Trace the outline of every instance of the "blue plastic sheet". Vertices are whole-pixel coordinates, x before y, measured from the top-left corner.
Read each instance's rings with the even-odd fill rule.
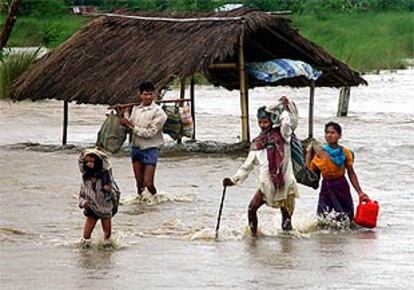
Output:
[[[313,68],[312,66],[304,62],[287,59],[276,59],[271,61],[263,62],[247,63],[246,66],[248,73],[252,75],[256,78],[263,81],[271,83],[271,82],[275,82],[281,79],[303,76],[310,80],[317,80],[321,76],[322,72]]]

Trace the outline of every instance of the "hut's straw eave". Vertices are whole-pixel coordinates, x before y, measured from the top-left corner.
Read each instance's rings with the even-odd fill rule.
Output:
[[[264,47],[271,45],[270,52],[275,58],[284,56],[305,61],[325,72],[315,86],[329,86],[333,87],[352,86],[366,83],[359,75],[345,64],[331,56],[320,47],[302,37],[290,25],[287,19],[245,8],[234,11],[222,13],[192,13],[180,14],[146,13],[134,14],[128,11],[115,11],[113,15],[99,16],[95,18],[63,44],[32,65],[12,86],[12,98],[16,100],[30,99],[34,100],[48,98],[82,103],[105,104],[126,103],[134,101],[138,84],[145,80],[152,80],[159,90],[166,87],[176,78],[187,78],[200,71],[216,85],[220,85],[229,89],[239,89],[238,73],[212,71],[208,69],[210,63],[229,62],[237,63],[238,55],[238,42],[243,20],[246,36],[246,62],[263,59],[264,52],[253,47],[249,47],[249,38]],[[307,83],[299,79],[292,79],[271,85],[307,86]],[[268,85],[257,81],[250,81],[249,87]]]

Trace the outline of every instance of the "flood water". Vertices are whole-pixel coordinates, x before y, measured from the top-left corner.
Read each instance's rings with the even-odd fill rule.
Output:
[[[414,69],[365,76],[369,83],[367,87],[352,88],[349,117],[336,119],[338,91],[333,89],[316,89],[314,136],[323,139],[323,124],[330,120],[338,120],[343,126],[343,144],[355,152],[355,168],[364,191],[379,202],[381,208],[377,228],[372,230],[360,228],[353,230],[318,230],[315,226],[318,191],[301,186],[293,220],[294,232],[289,235],[280,232],[280,211],[265,207],[259,210],[260,236],[255,240],[250,239],[247,228],[247,206],[256,188],[257,171],[240,187],[228,187],[218,241],[214,241],[214,231],[222,190],[221,181],[224,176],[232,176],[243,161],[243,156],[194,155],[160,158],[156,178],[159,196],[155,204],[147,205],[135,201],[135,185],[129,157],[111,157],[114,175],[122,191],[122,205],[113,220],[114,250],[102,250],[102,231],[98,225],[93,236],[93,249],[84,252],[78,246],[84,219],[77,205],[80,176],[77,166],[77,153],[72,150],[45,152],[17,146],[19,142],[35,142],[47,145],[60,143],[63,103],[55,101],[9,103],[0,100],[0,289],[7,289],[242,289],[411,289],[414,281],[414,220],[414,183]],[[197,139],[232,143],[237,142],[240,132],[239,93],[211,87],[196,87]],[[106,111],[105,106],[78,105],[71,104],[68,143],[83,146],[93,143]],[[272,103],[278,96],[288,95],[297,103],[301,117],[297,135],[302,138],[307,137],[308,89],[261,88],[250,91],[250,124],[253,137],[259,131],[255,122],[255,111],[260,105]],[[167,96],[178,96],[178,91],[170,91]]]

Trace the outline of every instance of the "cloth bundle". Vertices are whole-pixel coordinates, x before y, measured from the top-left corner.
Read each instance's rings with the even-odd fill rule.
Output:
[[[167,115],[167,119],[164,125],[163,129],[163,133],[168,134],[171,138],[175,140],[179,138],[181,135],[182,127],[181,118],[179,112],[179,107],[175,105],[171,106],[165,105],[163,109]]]
[[[292,135],[290,146],[291,144],[291,152],[293,169],[296,180],[300,183],[307,186],[317,189],[319,185],[320,175],[308,169],[305,162],[305,156],[303,150],[302,142],[298,139],[294,133]]]
[[[169,135],[172,139],[177,140],[183,136],[191,138],[193,134],[193,121],[190,108],[189,106],[179,107],[176,105],[164,105],[163,108],[167,115],[167,120],[163,128],[163,132]]]
[[[113,111],[111,111],[102,125],[97,135],[96,146],[105,150],[111,153],[118,153],[126,139],[127,135],[127,128],[121,125],[120,121],[120,117]]]
[[[315,189],[318,188],[319,184],[320,175],[311,171],[306,167],[305,158],[304,152],[301,140],[298,139],[296,135],[292,132],[290,143],[291,151],[292,164],[295,177],[297,182]],[[271,119],[274,127],[281,127],[281,122],[280,118],[283,111],[283,106],[281,98],[278,103],[267,107],[266,110],[271,113]],[[292,123],[291,127],[293,131],[297,128],[299,119],[298,111],[296,105],[293,101],[289,101],[288,106],[288,110],[290,118]]]
[[[310,65],[304,62],[288,59],[275,59],[270,61],[264,62],[259,62],[247,63],[246,68],[247,66],[248,73],[252,75],[257,79],[269,83],[276,82],[282,79],[285,79],[297,77],[304,77],[310,80],[317,80],[321,76],[322,72],[314,68]]]
[[[184,136],[190,138],[193,136],[193,121],[190,108],[189,106],[183,106],[185,107],[180,107],[179,110],[182,126],[182,136]]]
[[[283,111],[283,105],[281,99],[279,99],[278,103],[274,105],[271,105],[266,107],[266,111],[270,112],[271,114],[271,120],[274,128],[275,127],[279,127],[281,126],[281,122],[280,118]],[[288,106],[288,110],[291,120],[292,124],[291,126],[293,131],[297,128],[299,119],[299,114],[296,105],[293,101],[289,101]]]

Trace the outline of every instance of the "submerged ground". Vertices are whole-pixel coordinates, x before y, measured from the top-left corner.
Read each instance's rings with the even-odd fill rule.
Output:
[[[296,231],[290,235],[281,234],[279,211],[263,207],[259,213],[260,237],[252,242],[246,230],[246,215],[247,205],[256,187],[256,174],[252,175],[242,187],[229,188],[226,197],[219,242],[214,241],[214,228],[222,191],[221,179],[234,173],[243,160],[242,156],[202,155],[178,157],[162,157],[157,170],[157,183],[160,193],[155,205],[136,203],[133,177],[128,156],[111,157],[115,176],[121,188],[123,204],[113,220],[115,250],[105,252],[100,246],[102,232],[99,228],[94,234],[94,248],[90,251],[80,251],[77,245],[82,229],[83,218],[76,199],[80,180],[75,149],[50,152],[38,151],[15,144],[28,141],[56,145],[60,144],[62,104],[55,101],[11,103],[0,101],[0,288],[5,289],[133,289],[140,288],[273,289],[284,288],[309,289],[409,289],[413,282],[414,250],[412,246],[414,199],[412,184],[414,168],[414,103],[412,98],[414,70],[365,76],[370,86],[352,89],[349,118],[335,118],[338,91],[330,89],[317,89],[315,101],[315,136],[323,137],[323,123],[335,119],[344,126],[343,144],[354,150],[356,158],[355,167],[364,190],[381,205],[378,227],[374,230],[362,229],[351,231],[317,230],[314,225],[318,191],[302,187],[293,222]],[[240,130],[238,93],[207,87],[198,87],[196,91],[197,131],[198,139],[237,143]],[[104,106],[70,105],[69,143],[82,147],[93,143],[106,111]],[[252,135],[257,133],[254,115],[259,105],[272,103],[276,97],[286,94],[298,104],[301,118],[297,135],[306,138],[308,91],[283,88],[252,90],[250,108]],[[169,98],[179,93],[172,91]]]

